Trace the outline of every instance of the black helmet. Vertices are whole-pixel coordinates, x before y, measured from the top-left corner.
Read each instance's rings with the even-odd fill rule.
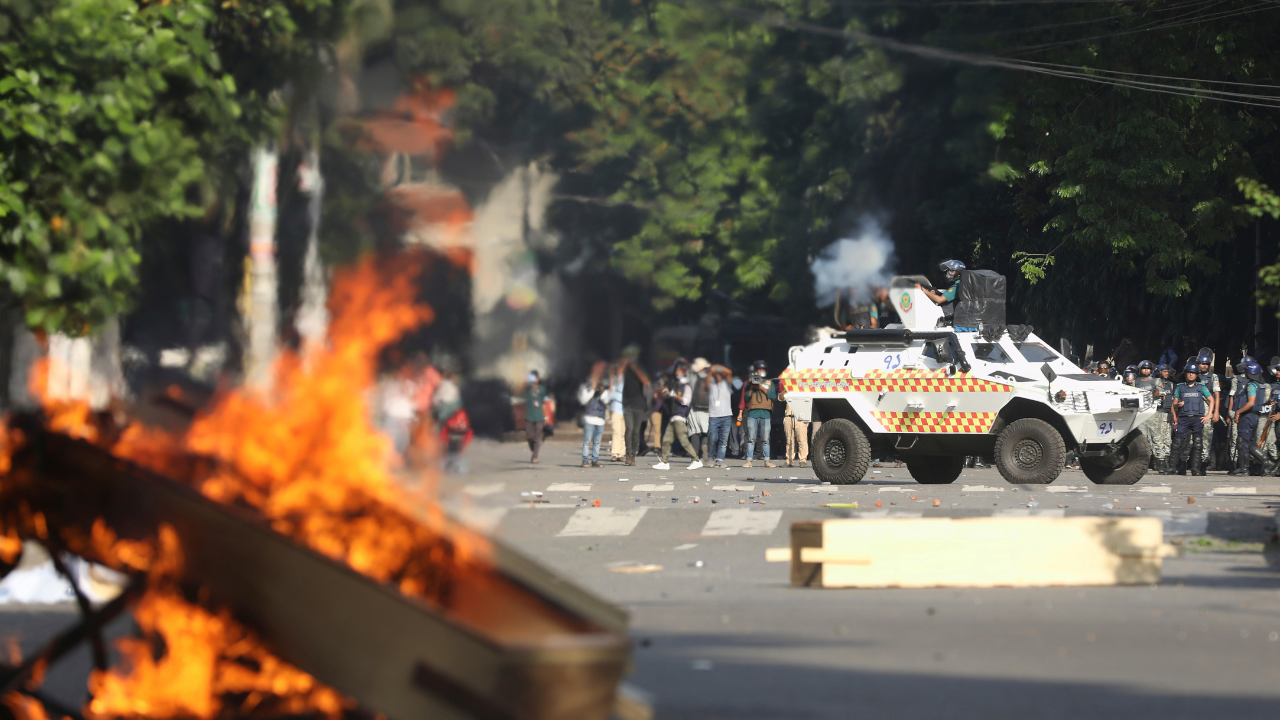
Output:
[[[752,370],[767,370],[767,363],[763,360],[756,360],[752,365]]]
[[[1185,373],[1197,374],[1198,376],[1199,372],[1198,365],[1193,361],[1188,363],[1184,369]]]
[[[959,275],[960,271],[965,270],[966,266],[963,262],[956,260],[947,260],[939,263],[939,270],[943,272],[945,277],[948,281],[953,280]]]
[[[1140,370],[1144,369],[1151,370],[1155,370],[1152,362],[1148,360],[1143,360],[1137,364],[1137,368]]]

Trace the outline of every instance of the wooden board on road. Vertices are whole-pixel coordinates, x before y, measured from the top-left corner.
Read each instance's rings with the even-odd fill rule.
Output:
[[[1152,584],[1160,580],[1162,558],[1176,554],[1174,547],[1164,544],[1161,519],[1146,517],[1007,517],[999,518],[960,518],[846,519],[792,523],[790,550],[774,548],[766,556],[773,561],[791,561],[791,585],[818,587],[1016,587],[1133,584]]]

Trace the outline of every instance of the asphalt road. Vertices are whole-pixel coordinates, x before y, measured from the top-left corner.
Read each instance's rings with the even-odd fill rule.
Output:
[[[898,718],[1275,718],[1280,695],[1280,546],[1274,543],[1280,479],[1210,475],[1205,478],[1149,476],[1136,486],[1103,490],[1069,469],[1051,486],[1012,487],[994,470],[969,470],[952,486],[920,486],[901,468],[879,467],[857,486],[822,486],[809,470],[794,467],[684,470],[687,460],[665,471],[610,463],[601,469],[581,469],[579,444],[547,442],[540,465],[531,465],[523,445],[479,442],[469,452],[470,473],[444,480],[450,507],[529,555],[628,610],[636,646],[633,683],[652,694],[659,718],[845,718],[871,715]],[[786,546],[794,520],[854,516],[990,516],[1104,514],[1156,515],[1165,521],[1167,538],[1183,547],[1183,556],[1165,560],[1163,582],[1152,586],[1025,589],[834,590],[791,588],[786,563],[765,563],[765,549]],[[831,502],[859,502],[858,510],[819,507]]]
[[[1280,553],[1274,541],[1280,479],[1148,476],[1137,486],[1100,491],[1078,471],[1067,470],[1052,486],[1014,488],[992,470],[969,470],[952,486],[920,486],[902,468],[880,467],[856,487],[822,486],[806,468],[684,469],[687,460],[666,471],[608,463],[604,469],[581,469],[578,443],[546,443],[541,464],[531,465],[523,445],[479,441],[468,451],[469,474],[446,476],[441,488],[449,508],[538,561],[629,611],[635,648],[632,683],[651,694],[659,719],[964,718],[1276,718],[1280,697]],[[765,548],[787,546],[790,523],[798,520],[852,516],[953,517],[989,515],[1131,514],[1160,516],[1183,556],[1165,560],[1164,581],[1152,586],[1027,589],[832,590],[791,588],[786,563],[765,563]],[[77,618],[73,609],[0,606],[0,637],[17,637],[26,652]],[[89,656],[84,648],[51,670],[44,691],[72,708],[83,700]],[[819,507],[832,502],[860,503],[857,510]],[[127,618],[112,625],[112,636],[128,631]]]

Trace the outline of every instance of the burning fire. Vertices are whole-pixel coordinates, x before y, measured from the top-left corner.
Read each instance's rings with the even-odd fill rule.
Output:
[[[403,593],[438,606],[449,606],[452,577],[486,568],[489,546],[481,536],[451,524],[432,498],[434,477],[418,477],[418,492],[407,491],[392,470],[393,446],[372,424],[368,391],[376,379],[380,351],[407,331],[432,319],[431,309],[414,303],[420,260],[397,259],[395,270],[370,259],[336,277],[329,305],[332,319],[327,344],[302,354],[284,353],[278,360],[271,389],[262,393],[243,389],[225,393],[208,412],[198,415],[182,437],[134,423],[116,434],[86,404],[42,397],[49,429],[110,447],[112,454],[189,484],[216,502],[256,509],[278,532]],[[185,600],[175,585],[182,558],[175,533],[165,527],[153,542],[121,540],[100,519],[89,538],[62,537],[71,546],[89,548],[96,559],[120,570],[148,573],[148,585],[134,616],[143,637],[120,642],[125,667],[93,673],[86,716],[95,720],[120,717],[168,717],[213,718],[232,705],[238,714],[277,716],[313,712],[335,717],[351,705],[345,698],[272,655],[254,634],[224,612],[213,612]],[[0,538],[0,555],[16,557],[23,536],[48,537],[42,514],[23,511],[18,528],[8,527]],[[0,466],[6,466],[23,439],[15,428],[0,436]],[[25,700],[5,700],[16,713],[42,720]],[[49,373],[46,361],[32,373],[36,384]]]

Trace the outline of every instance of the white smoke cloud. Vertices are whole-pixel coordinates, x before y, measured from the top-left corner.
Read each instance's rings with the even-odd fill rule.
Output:
[[[894,245],[877,219],[865,216],[860,222],[853,236],[837,240],[825,248],[810,266],[815,278],[815,296],[818,307],[826,307],[833,304],[838,293],[850,301],[868,297],[871,289],[878,286],[887,286],[896,266]]]

